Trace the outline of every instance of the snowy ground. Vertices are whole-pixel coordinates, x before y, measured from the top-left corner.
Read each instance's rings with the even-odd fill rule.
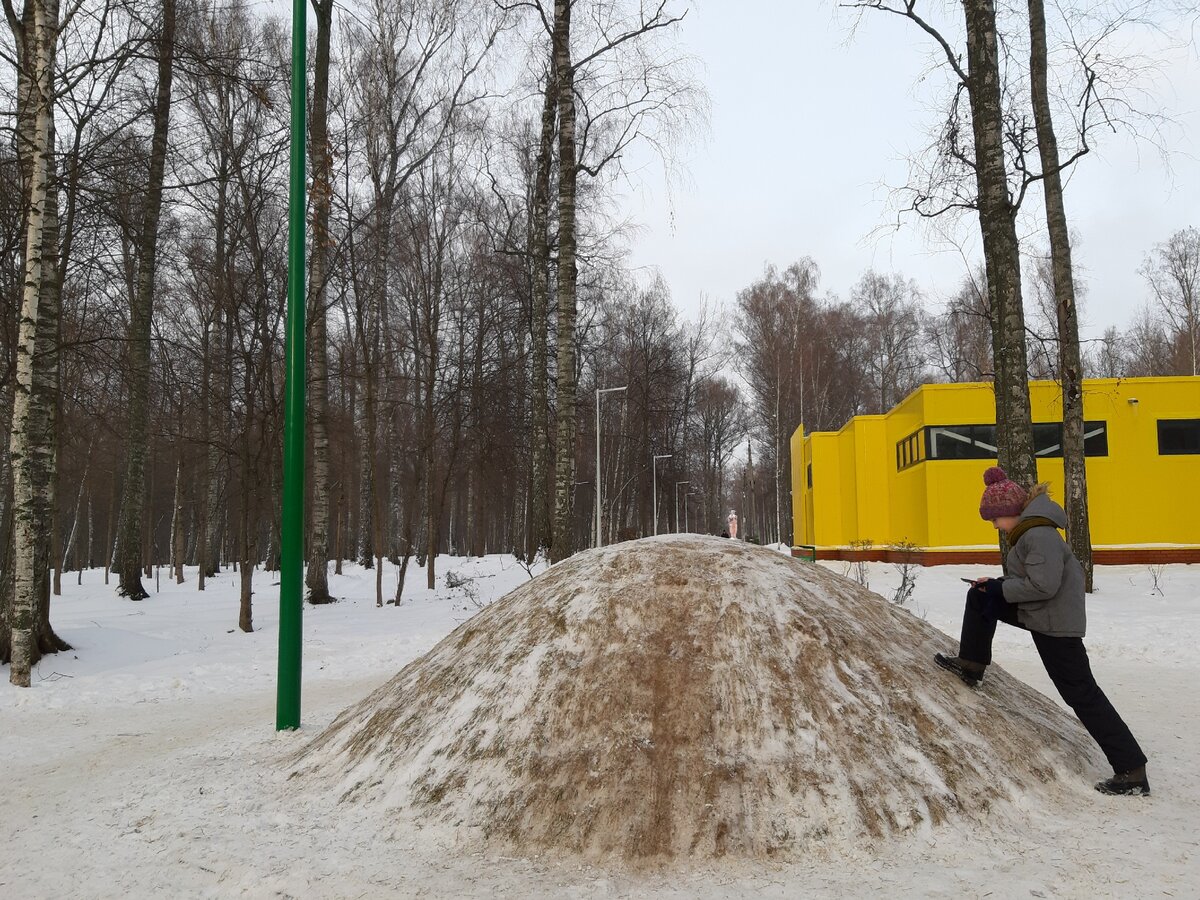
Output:
[[[510,556],[439,561],[439,573],[454,571],[467,580],[465,587],[424,590],[424,571],[412,571],[401,607],[374,607],[374,574],[353,567],[330,583],[341,603],[305,610],[303,728],[298,734],[274,732],[278,578],[265,573],[256,580],[255,634],[237,632],[237,578],[228,572],[199,594],[192,571],[180,587],[162,580],[161,591],[139,605],[118,599],[98,571],[64,579],[64,596],[52,605],[54,627],[77,649],[42,660],[29,691],[0,685],[0,883],[4,900],[40,897],[641,897],[686,898],[882,896],[968,898],[1200,897],[1200,745],[1200,649],[1200,566],[1098,567],[1097,592],[1089,601],[1089,650],[1098,679],[1149,753],[1153,798],[1106,798],[1083,789],[1078,806],[1053,811],[1031,802],[1027,826],[965,833],[946,829],[854,859],[812,859],[802,864],[738,863],[681,865],[668,872],[636,873],[546,859],[521,860],[476,854],[451,831],[409,830],[338,805],[335,799],[301,801],[286,789],[283,757],[484,605],[530,577]],[[986,567],[920,568],[912,610],[952,636],[957,634],[964,577],[991,574]],[[1054,697],[1027,635],[1001,626],[994,655],[1007,670]],[[866,565],[871,588],[889,597],[900,579],[891,564]],[[395,590],[395,568],[388,568],[383,591]],[[850,564],[829,563],[834,572],[852,572]]]

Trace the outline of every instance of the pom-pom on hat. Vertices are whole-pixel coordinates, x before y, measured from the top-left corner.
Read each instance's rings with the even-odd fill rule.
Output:
[[[1024,488],[1010,480],[1004,470],[998,466],[992,466],[984,474],[985,487],[980,504],[980,515],[985,520],[991,520],[1000,517],[1021,515],[1029,494]]]

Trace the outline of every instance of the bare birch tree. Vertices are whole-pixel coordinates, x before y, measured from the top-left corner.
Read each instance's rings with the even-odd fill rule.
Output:
[[[864,363],[874,397],[867,410],[876,413],[885,413],[922,382],[926,372],[926,359],[921,347],[923,314],[917,285],[897,274],[886,276],[868,270],[851,291],[851,301],[863,321],[865,344]]]
[[[1170,328],[1172,338],[1180,349],[1184,372],[1197,375],[1200,355],[1200,230],[1190,227],[1176,232],[1167,241],[1156,246],[1143,263],[1140,271],[1150,288],[1154,300]]]
[[[412,350],[403,346],[391,325],[396,246],[396,220],[401,214],[407,184],[443,146],[452,130],[463,123],[463,112],[481,103],[489,94],[487,65],[491,51],[506,24],[488,4],[449,6],[435,1],[400,6],[377,2],[372,23],[347,23],[344,54],[351,72],[348,106],[356,143],[354,164],[371,190],[367,198],[350,198],[349,250],[352,260],[353,301],[365,392],[361,420],[362,476],[360,480],[360,555],[364,564],[380,565],[388,550],[384,503],[393,494],[380,448],[382,425],[395,425],[398,419],[389,412],[403,409],[410,382],[399,370],[412,368]],[[395,441],[387,441],[387,462],[397,465]],[[377,603],[383,605],[382,572],[376,571]],[[399,513],[402,519],[416,514],[407,508]],[[357,234],[360,220],[366,234]],[[362,259],[362,272],[353,262]]]
[[[19,19],[8,0],[3,5],[27,77],[19,104],[19,140],[28,159],[28,196],[24,248],[24,282],[16,350],[16,375],[9,457],[13,470],[14,589],[10,644],[11,661],[10,680],[16,686],[29,687],[31,668],[38,652],[33,635],[40,587],[36,569],[37,544],[44,540],[48,523],[37,514],[46,507],[46,498],[37,496],[38,485],[48,485],[51,449],[45,438],[51,412],[46,394],[35,382],[35,358],[39,319],[46,283],[54,277],[57,261],[52,243],[48,255],[46,234],[51,216],[57,215],[55,170],[54,69],[59,30],[59,6],[56,0],[28,0]]]
[[[175,0],[163,0],[157,51],[157,86],[152,113],[153,130],[138,242],[138,267],[134,294],[130,299],[130,317],[128,339],[130,393],[127,460],[117,554],[120,578],[119,593],[135,601],[150,596],[141,583],[141,570],[144,562],[142,544],[146,462],[149,446],[150,332],[153,313],[160,221],[169,129],[175,44]]]
[[[627,4],[605,0],[555,0],[552,13],[543,1],[496,3],[504,10],[532,9],[549,41],[553,63],[545,91],[554,90],[558,124],[557,257],[555,289],[555,463],[552,559],[560,560],[574,553],[577,407],[578,366],[575,329],[578,312],[578,186],[581,173],[595,179],[608,170],[618,170],[622,155],[633,142],[647,138],[665,151],[671,132],[684,126],[689,114],[704,102],[688,79],[684,59],[675,53],[653,52],[649,37],[677,26],[685,13],[677,13],[668,0],[650,4]],[[573,25],[573,12],[583,10],[581,21]]]
[[[333,0],[312,0],[317,26],[315,65],[309,134],[309,151],[312,162],[311,214],[312,224],[308,310],[308,373],[309,427],[312,444],[312,498],[309,523],[308,563],[306,575],[309,602],[315,604],[331,602],[328,585],[330,502],[328,359],[328,302],[330,223],[333,187],[332,145],[328,135],[328,111]]]
[[[956,80],[956,89],[948,118],[940,137],[941,155],[950,168],[970,172],[975,189],[967,191],[956,185],[950,188],[951,198],[941,205],[927,192],[919,191],[913,207],[919,211],[935,206],[930,216],[952,209],[976,209],[981,232],[992,323],[999,462],[1017,482],[1034,483],[1036,475],[1027,374],[1026,334],[1022,296],[1020,247],[1016,229],[1016,218],[1027,183],[1015,194],[1009,187],[1009,165],[1005,152],[1008,136],[997,12],[994,0],[963,0],[966,67],[961,51],[952,46],[949,39],[918,10],[916,0],[894,5],[883,0],[846,4],[889,13],[908,19],[937,45]],[[964,133],[958,120],[961,94],[965,94],[970,112],[970,130]],[[945,168],[937,168],[931,193],[946,189]]]
[[[1109,326],[1098,340],[1093,343],[1092,348],[1085,356],[1083,361],[1087,378],[1124,378],[1126,366],[1125,340],[1116,326]]]
[[[550,445],[548,427],[548,349],[550,270],[550,190],[558,105],[558,81],[554,66],[555,53],[551,53],[545,76],[529,228],[528,247],[531,288],[531,315],[530,319],[532,346],[531,441],[530,538],[525,549],[527,559],[533,559],[538,551],[551,545],[552,541],[549,482]]]
[[[770,265],[762,277],[738,293],[734,327],[737,364],[748,384],[751,434],[758,443],[759,463],[753,472],[756,492],[761,485],[768,485],[772,493],[764,505],[756,495],[756,510],[773,526],[771,539],[785,537],[791,522],[790,501],[784,487],[790,477],[790,436],[800,423],[810,430],[837,429],[851,416],[864,412],[870,398],[865,363],[867,347],[865,322],[855,307],[818,296],[819,270],[812,258],[805,258],[781,271]],[[764,469],[772,474],[769,480],[761,477]]]
[[[950,382],[980,381],[991,376],[994,370],[991,355],[991,319],[985,273],[981,269],[964,279],[956,293],[950,297],[941,313],[926,319],[925,330],[928,363],[940,377]]]
[[[577,421],[576,398],[576,351],[575,342],[577,261],[576,256],[576,189],[579,172],[576,141],[575,67],[572,60],[571,31],[572,0],[554,0],[553,48],[558,124],[558,257],[556,287],[556,446],[554,521],[551,557],[556,562],[573,554],[573,506],[576,456],[575,435]]]
[[[1078,318],[1070,236],[1063,195],[1062,170],[1048,87],[1048,58],[1045,13],[1043,0],[1028,0],[1031,45],[1029,66],[1032,101],[1042,174],[1042,181],[1054,290],[1058,345],[1058,375],[1062,396],[1063,433],[1062,440],[1065,486],[1065,505],[1068,519],[1067,538],[1084,569],[1086,590],[1091,592],[1093,571],[1084,452],[1083,377],[1080,349]]]
[[[1158,377],[1177,373],[1172,365],[1173,353],[1172,342],[1167,330],[1148,304],[1139,309],[1126,333],[1124,343],[1126,352],[1125,377]]]

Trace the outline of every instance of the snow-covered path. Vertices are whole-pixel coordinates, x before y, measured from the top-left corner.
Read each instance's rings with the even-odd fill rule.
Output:
[[[236,621],[236,594],[226,578],[199,596],[190,581],[138,606],[116,599],[100,584],[69,585],[55,606],[55,624],[80,650],[43,663],[41,681],[28,691],[0,688],[0,757],[7,788],[0,799],[0,893],[5,897],[468,897],[876,897],[1200,897],[1200,791],[1195,774],[1200,768],[1200,703],[1197,699],[1200,567],[1169,567],[1162,579],[1165,598],[1149,595],[1150,575],[1138,567],[1098,569],[1100,591],[1089,603],[1089,647],[1098,679],[1149,752],[1153,798],[1105,798],[1081,783],[1073,805],[1050,814],[1031,803],[1027,828],[963,834],[941,829],[931,838],[892,844],[884,853],[787,864],[684,865],[656,874],[610,871],[547,859],[519,860],[477,855],[454,831],[404,829],[331,797],[314,800],[287,790],[285,757],[335,716],[437,641],[475,608],[464,590],[410,591],[401,609],[373,607],[373,575],[355,570],[332,585],[346,602],[306,613],[304,728],[300,733],[274,733],[275,617],[268,578],[262,577],[254,636],[227,633]],[[920,571],[917,600],[930,622],[953,633],[961,604],[959,576],[978,572],[947,568]],[[450,562],[473,582],[480,603],[493,599],[527,578],[511,558]],[[1027,635],[1003,629],[995,654],[1008,671],[1053,696]],[[891,566],[871,566],[871,586],[887,596],[896,580]]]

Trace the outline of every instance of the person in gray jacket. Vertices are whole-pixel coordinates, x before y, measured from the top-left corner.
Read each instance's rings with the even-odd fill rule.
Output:
[[[1065,511],[1049,497],[1045,483],[1028,490],[1009,480],[999,466],[987,469],[979,514],[1008,536],[1007,577],[977,579],[968,592],[958,655],[952,658],[936,653],[935,662],[973,687],[979,684],[990,661],[993,637],[999,621],[1030,631],[1041,660],[1057,690],[1104,752],[1115,774],[1094,786],[1105,794],[1148,795],[1150,791],[1145,769],[1147,759],[1129,729],[1095,681],[1082,639],[1086,630],[1084,573],[1081,565],[1057,530],[1067,527]]]

